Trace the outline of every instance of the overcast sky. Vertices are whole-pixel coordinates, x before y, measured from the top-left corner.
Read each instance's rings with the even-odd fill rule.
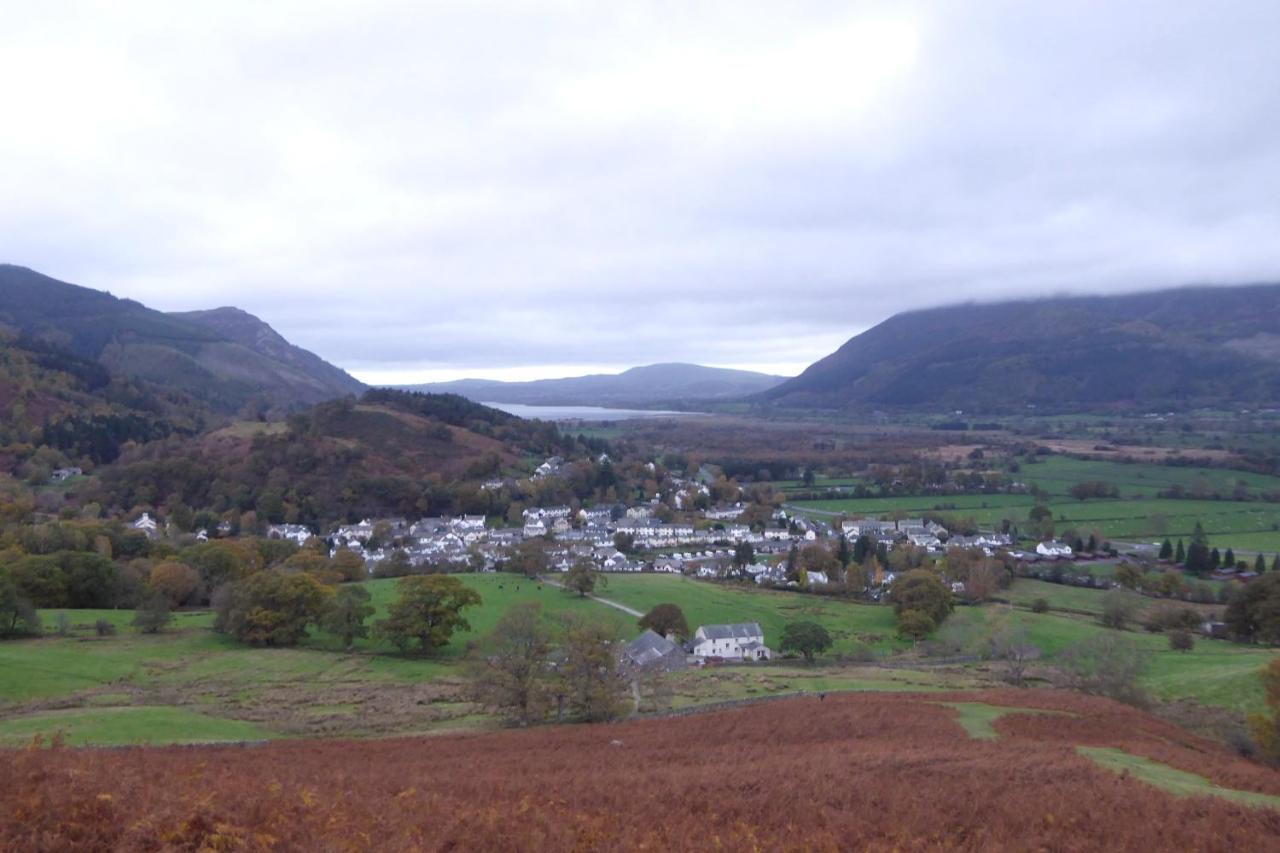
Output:
[[[893,312],[969,299],[1146,289],[1169,285],[1280,280],[1280,1],[817,3],[564,2],[352,3],[0,2],[0,259],[172,311],[233,304],[259,315],[287,337],[371,382],[568,375],[674,360],[793,373]]]

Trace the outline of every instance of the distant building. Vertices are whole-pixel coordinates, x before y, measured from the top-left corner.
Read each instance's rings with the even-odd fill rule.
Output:
[[[1061,558],[1071,559],[1074,555],[1072,548],[1064,543],[1056,541],[1050,541],[1037,543],[1036,552],[1040,556],[1054,559]]]
[[[771,656],[771,651],[764,643],[764,632],[758,623],[738,623],[732,624],[699,626],[691,643],[693,655],[704,658],[719,658],[749,661],[768,660]]]
[[[625,646],[621,654],[621,662],[624,668],[632,671],[649,672],[667,672],[683,670],[687,665],[686,655],[682,648],[670,639],[662,636],[651,630],[647,630]]]
[[[69,467],[65,468],[60,468],[53,471],[51,478],[52,482],[62,482],[72,477],[79,476],[83,473],[81,467]]]

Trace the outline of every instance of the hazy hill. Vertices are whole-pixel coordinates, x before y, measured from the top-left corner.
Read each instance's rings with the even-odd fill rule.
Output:
[[[791,407],[895,406],[973,410],[1023,409],[1028,405],[1051,409],[1180,407],[1229,404],[1255,407],[1280,402],[1280,284],[1239,287],[1190,288],[1117,296],[1068,297],[989,304],[967,304],[898,314],[854,338],[798,376],[764,392],[759,399]]]
[[[679,363],[664,363],[632,368],[619,374],[598,374],[579,377],[518,382],[505,382],[470,379],[405,387],[410,390],[457,394],[479,401],[541,405],[652,406],[740,397],[757,393],[777,385],[784,378],[755,372]]]
[[[357,392],[363,387],[351,377],[309,353],[292,346],[253,316],[225,309],[193,315],[169,315],[107,293],[63,282],[22,267],[0,264],[0,325],[98,362],[111,371],[185,392],[222,411],[233,411],[250,404],[262,408],[291,408]]]

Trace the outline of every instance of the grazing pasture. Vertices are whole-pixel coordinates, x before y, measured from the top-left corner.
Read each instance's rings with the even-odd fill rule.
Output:
[[[752,849],[1268,849],[1280,835],[1280,777],[1211,743],[1129,707],[1102,700],[1054,692],[1009,690],[942,694],[852,694],[787,700],[677,718],[416,739],[349,742],[284,741],[253,747],[140,748],[124,751],[21,750],[0,755],[0,847],[20,849],[381,849],[385,850]],[[972,739],[955,711],[940,702],[978,703],[1007,710],[986,715],[996,738]],[[1208,783],[1200,789],[1167,790],[1175,774],[1193,774]],[[1112,770],[1117,755],[1155,772],[1119,774]]]

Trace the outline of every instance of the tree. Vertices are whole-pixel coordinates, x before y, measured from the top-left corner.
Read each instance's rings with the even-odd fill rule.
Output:
[[[868,535],[863,534],[857,537],[854,543],[852,557],[853,562],[860,564],[864,563],[869,553],[874,555],[875,549],[874,544]]]
[[[1194,646],[1194,636],[1190,631],[1184,628],[1177,628],[1168,632],[1168,643],[1171,650],[1184,652],[1192,650]]]
[[[970,567],[965,582],[965,593],[970,601],[986,602],[999,590],[1004,574],[1003,569],[993,561],[984,559]]]
[[[292,646],[307,635],[307,627],[322,617],[333,591],[306,573],[287,573],[277,569],[263,570],[218,592],[216,606],[215,630],[229,634],[239,641],[254,645],[277,646]]]
[[[928,570],[918,569],[906,573],[895,580],[889,592],[889,597],[900,620],[904,612],[915,611],[922,613],[929,617],[934,626],[941,624],[955,607],[951,591],[938,576]]]
[[[627,533],[619,532],[614,535],[613,541],[615,549],[625,554],[632,554],[635,550],[635,539],[634,535]]]
[[[739,575],[745,567],[752,564],[755,559],[755,554],[753,546],[748,542],[740,542],[734,546],[732,561],[732,565]]]
[[[1136,603],[1132,594],[1122,590],[1116,589],[1104,594],[1100,616],[1100,621],[1103,626],[1117,630],[1124,630],[1136,611]]]
[[[624,712],[627,683],[620,670],[619,657],[615,650],[617,638],[610,624],[571,616],[566,618],[563,648],[563,660],[560,666],[560,695],[566,699],[572,712],[584,721],[600,721],[612,719]]]
[[[368,576],[364,559],[350,549],[343,547],[336,552],[330,563],[330,568],[345,582],[364,581]]]
[[[1180,538],[1177,542],[1175,551],[1174,562],[1178,564],[1184,564],[1186,558],[1183,540]]]
[[[897,614],[898,626],[898,635],[905,639],[920,640],[927,636],[935,630],[937,624],[928,613],[918,610],[905,610]]]
[[[1021,686],[1030,662],[1040,657],[1042,651],[1030,642],[1026,626],[1005,622],[996,627],[989,638],[991,658],[1004,662],[1005,679],[1016,686]]]
[[[1170,560],[1173,556],[1173,546],[1171,541],[1167,538],[1162,542],[1158,556],[1159,560]]]
[[[813,543],[803,547],[798,556],[798,566],[804,573],[821,572],[827,575],[829,579],[835,580],[841,567],[838,560],[828,547],[820,543]]]
[[[200,574],[193,568],[183,563],[175,561],[166,561],[154,567],[148,580],[148,585],[155,591],[165,596],[170,607],[179,607],[194,597],[200,585]]]
[[[781,636],[780,649],[785,652],[792,651],[800,653],[808,663],[812,663],[816,654],[829,650],[834,643],[826,628],[817,623],[805,621],[787,623]]]
[[[1271,571],[1274,573],[1280,573],[1280,552],[1274,556],[1271,566]]]
[[[1140,647],[1125,636],[1110,632],[1102,632],[1067,649],[1059,656],[1063,674],[1071,685],[1086,692],[1106,696],[1129,704],[1142,705],[1146,703],[1146,696],[1138,681],[1149,665],[1148,657]]]
[[[344,648],[351,649],[356,637],[363,638],[369,636],[369,630],[365,623],[367,619],[375,613],[375,609],[370,603],[371,597],[369,592],[361,586],[349,585],[339,588],[322,617],[319,625],[323,630],[340,638]]]
[[[1236,568],[1237,563],[1233,549],[1228,546],[1222,559],[1222,565],[1232,569]]]
[[[847,569],[853,560],[853,553],[847,538],[842,535],[837,538],[837,544],[835,553],[835,557],[842,571]]]
[[[486,658],[476,679],[476,696],[481,703],[500,712],[524,726],[544,716],[549,705],[552,691],[550,682],[551,662],[550,635],[544,625],[541,605],[535,601],[514,605],[499,620],[491,636],[492,653]]]
[[[1266,562],[1264,557],[1260,552],[1256,556],[1253,569],[1255,573],[1260,574],[1265,573],[1266,569]]]
[[[158,633],[172,621],[169,599],[164,593],[157,591],[152,591],[142,602],[136,610],[132,624],[143,633],[154,634]]]
[[[1263,714],[1252,715],[1249,719],[1250,727],[1262,755],[1273,763],[1280,763],[1280,657],[1270,663],[1262,672],[1261,676],[1265,697],[1265,703],[1270,712],[1270,716]]]
[[[650,609],[639,621],[639,628],[651,630],[664,637],[674,635],[682,639],[688,638],[691,633],[685,616],[678,605],[671,603],[661,603]]]
[[[1196,575],[1204,575],[1209,573],[1215,566],[1209,549],[1207,537],[1204,532],[1201,524],[1197,521],[1189,546],[1186,551],[1184,563],[1186,570]]]
[[[593,592],[598,584],[607,585],[605,578],[596,570],[596,566],[589,558],[579,557],[571,566],[564,578],[564,584],[567,589],[578,592],[579,596],[584,598]]]
[[[506,565],[507,571],[523,574],[527,577],[533,578],[547,571],[549,566],[545,543],[537,539],[527,539],[519,543],[508,558]]]
[[[1258,642],[1268,644],[1280,644],[1280,573],[1270,572],[1234,590],[1225,609],[1224,619],[1228,632],[1237,639],[1246,642]]]
[[[28,598],[23,596],[18,587],[6,573],[0,570],[0,637],[9,637],[39,634],[41,629],[41,622],[37,611]]]
[[[470,625],[462,615],[463,609],[482,604],[480,595],[455,577],[445,575],[403,577],[397,583],[398,599],[389,606],[388,617],[376,623],[374,627],[375,636],[387,640],[404,652],[428,653],[447,644],[456,630],[470,630]]]
[[[1130,590],[1135,589],[1142,583],[1144,572],[1142,567],[1136,563],[1126,562],[1117,566],[1114,576],[1115,581],[1123,587]]]

